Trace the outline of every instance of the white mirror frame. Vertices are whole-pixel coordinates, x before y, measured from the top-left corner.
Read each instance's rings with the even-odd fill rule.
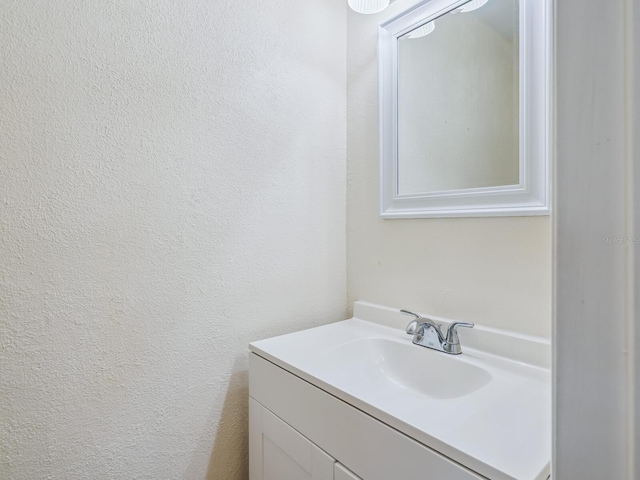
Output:
[[[421,25],[429,22],[466,3],[469,0],[426,0],[398,16],[380,25],[378,58],[379,69],[380,199],[380,217],[385,218],[418,218],[545,215],[550,213],[551,168],[550,164],[551,150],[551,89],[552,41],[551,0],[519,0],[520,116],[519,126],[520,144],[520,181],[518,185],[492,187],[403,195],[398,193],[397,144],[398,38]]]

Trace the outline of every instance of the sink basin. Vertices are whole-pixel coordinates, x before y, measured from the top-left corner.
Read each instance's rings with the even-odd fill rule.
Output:
[[[356,376],[378,385],[380,388],[391,387],[399,387],[437,399],[448,399],[463,396],[481,388],[491,380],[492,376],[487,370],[464,361],[463,357],[453,356],[414,345],[410,342],[401,342],[384,338],[364,338],[347,342],[322,353],[316,360],[322,364],[325,369],[332,369],[335,375],[345,374],[351,380]]]

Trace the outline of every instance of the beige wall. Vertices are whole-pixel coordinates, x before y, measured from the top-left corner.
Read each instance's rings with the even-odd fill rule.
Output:
[[[0,478],[13,480],[56,479],[246,479],[247,342],[345,317],[345,69],[346,3],[342,0],[227,1],[3,0],[0,11]]]
[[[397,0],[384,13],[368,16],[348,12],[347,123],[348,137],[347,190],[348,301],[363,300],[449,318],[474,321],[478,323],[538,335],[549,336],[551,324],[551,245],[549,217],[450,219],[382,220],[378,216],[377,47],[378,24],[414,4],[416,0]]]

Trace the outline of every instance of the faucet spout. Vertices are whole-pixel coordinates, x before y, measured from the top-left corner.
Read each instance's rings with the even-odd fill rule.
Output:
[[[475,324],[468,322],[454,322],[450,324],[445,335],[442,331],[441,327],[442,325],[432,320],[406,310],[400,310],[403,314],[415,317],[406,327],[406,333],[414,336],[413,341],[414,344],[427,347],[436,350],[455,355],[462,353],[457,328],[462,327],[473,328]]]
[[[412,343],[419,345],[439,350],[445,342],[445,338],[443,335],[439,325],[427,319],[422,320],[426,320],[418,326]]]
[[[432,329],[437,336],[440,341],[445,341],[445,337],[441,329],[441,325],[431,321],[432,320],[427,320],[419,325],[417,332],[422,332],[423,335],[426,329]]]

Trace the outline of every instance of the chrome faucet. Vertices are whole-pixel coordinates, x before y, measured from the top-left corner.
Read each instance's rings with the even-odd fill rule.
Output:
[[[457,328],[462,327],[474,328],[474,323],[462,322],[454,322],[450,324],[445,335],[443,334],[441,329],[442,325],[412,312],[405,310],[400,310],[400,313],[416,317],[406,326],[406,333],[414,336],[413,341],[414,344],[426,347],[446,353],[456,355],[462,353]]]

